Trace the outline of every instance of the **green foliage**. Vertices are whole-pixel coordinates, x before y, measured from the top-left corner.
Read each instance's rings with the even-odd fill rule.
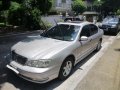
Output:
[[[6,27],[7,23],[8,15],[8,10],[3,10],[5,11],[1,11],[1,17],[0,15],[1,21],[3,21]]]
[[[9,9],[11,0],[2,0],[2,6],[1,10],[8,10]]]
[[[96,0],[93,2],[93,6],[95,6],[100,7],[104,2],[100,0],[101,1]]]
[[[54,1],[55,3],[55,0],[3,0],[1,1],[0,2],[0,10],[1,8],[2,12],[0,12],[0,20],[2,20],[6,23],[8,22],[8,23],[12,25],[21,26],[31,29],[40,29],[41,23],[41,14],[45,14],[49,12],[53,4]],[[49,26],[50,26],[50,24],[46,24]],[[2,19],[1,18],[2,16]]]
[[[36,3],[37,1],[37,6],[40,10],[42,13],[43,14],[47,14],[50,10],[52,6],[53,0],[37,0]]]
[[[2,1],[0,1],[0,12],[2,9]]]
[[[40,16],[41,12],[40,14],[40,10],[32,5],[33,1],[34,0],[24,0],[26,1],[22,1],[24,2],[20,4],[16,2],[12,2],[9,10],[9,20],[8,18],[9,23],[13,25],[22,26],[26,28],[33,29],[39,29],[40,27],[40,18],[41,20]]]
[[[13,25],[21,25],[22,21],[22,17],[24,14],[22,13],[24,13],[21,7],[21,4],[20,4],[16,2],[11,2],[11,5],[9,9],[8,22]]]
[[[47,29],[53,26],[52,25],[52,24],[46,21],[42,20],[42,23],[39,25],[41,25],[41,29],[44,29],[42,30]]]
[[[30,28],[35,29],[39,29],[40,27],[41,19],[40,15],[41,13],[39,9],[35,8],[31,11],[31,15],[32,21],[33,21],[31,26],[33,26]],[[29,23],[31,23],[30,21]]]
[[[11,2],[11,4],[9,10],[11,11],[15,11],[20,8],[21,8],[21,5],[19,3],[15,2]]]
[[[120,9],[117,10],[117,15],[120,15]]]
[[[120,8],[120,0],[101,0],[105,3],[102,4],[102,9],[106,12],[115,12],[119,9],[117,8]]]
[[[85,10],[86,9],[85,4],[82,0],[74,0],[72,6],[72,10],[74,11],[78,14],[79,13],[83,13]]]

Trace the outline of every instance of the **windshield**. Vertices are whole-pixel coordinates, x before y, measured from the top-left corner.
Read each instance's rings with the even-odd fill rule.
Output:
[[[118,18],[114,18],[108,17],[104,19],[103,22],[104,23],[113,23],[117,24],[119,19]]]
[[[61,25],[57,25],[53,27],[47,31],[41,34],[41,36],[51,38],[62,40],[68,41],[72,41],[75,40],[76,37],[80,29],[80,26],[74,25],[69,25],[59,24]]]

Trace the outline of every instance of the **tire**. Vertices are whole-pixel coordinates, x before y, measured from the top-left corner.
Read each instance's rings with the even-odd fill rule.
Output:
[[[60,70],[58,78],[61,80],[64,80],[69,77],[73,68],[74,63],[72,58],[71,57],[67,57],[69,58],[66,58],[64,62],[63,62],[61,67]]]
[[[117,35],[118,31],[117,31],[113,33],[115,34],[113,35]]]
[[[119,30],[117,27],[114,33],[114,35],[118,35],[116,34],[120,31]]]
[[[101,49],[101,45],[102,41],[99,41],[98,43],[95,51],[97,52]]]

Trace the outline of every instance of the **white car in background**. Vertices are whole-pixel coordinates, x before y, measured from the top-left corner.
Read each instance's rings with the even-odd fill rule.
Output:
[[[12,58],[10,62],[11,63],[7,65],[7,69],[8,68],[13,71],[18,75],[23,78],[29,81],[37,83],[44,83],[54,79],[58,77],[58,78],[62,80],[66,79],[70,75],[73,68],[76,64],[87,56],[91,53],[96,50],[96,51],[100,50],[102,41],[103,31],[104,30],[99,29],[95,24],[87,22],[76,23],[68,22],[61,22],[63,23],[58,23],[58,24],[51,28],[47,31],[43,33],[39,36],[29,37],[28,38],[24,40],[19,42],[12,47],[11,52]]]

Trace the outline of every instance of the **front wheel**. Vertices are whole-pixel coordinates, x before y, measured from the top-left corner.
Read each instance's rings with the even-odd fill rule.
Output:
[[[60,69],[59,76],[58,78],[61,80],[65,80],[68,76],[69,78],[69,74],[70,75],[73,68],[73,62],[72,57],[71,59],[70,57],[66,59],[63,63]]]

